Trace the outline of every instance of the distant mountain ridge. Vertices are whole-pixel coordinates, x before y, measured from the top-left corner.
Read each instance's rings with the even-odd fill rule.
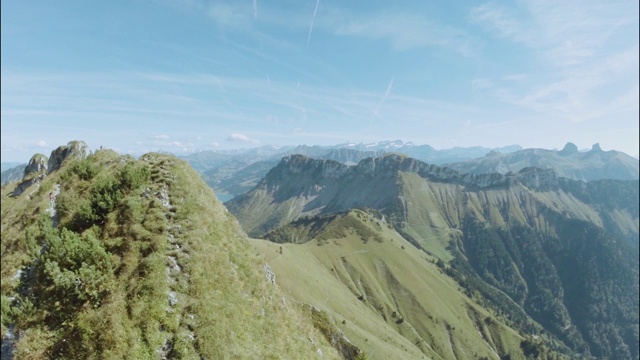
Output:
[[[19,164],[2,171],[1,176],[1,184],[4,185],[13,182],[21,180],[24,174],[24,171],[27,165],[25,164]]]
[[[348,165],[355,165],[361,160],[370,157],[378,157],[391,152],[397,152],[406,154],[429,163],[438,164],[446,162],[468,160],[482,156],[492,151],[499,151],[506,152],[520,150],[520,146],[516,145],[494,149],[481,147],[457,148],[437,150],[428,145],[417,145],[396,140],[364,144],[347,143],[329,146],[307,145],[276,147],[268,145],[254,148],[223,151],[204,151],[180,157],[188,162],[200,173],[207,184],[212,187],[221,198],[229,198],[249,190],[274,166],[286,155],[299,154],[318,159],[328,159],[335,160]]]
[[[469,174],[462,173],[447,167],[431,165],[409,157],[397,154],[390,154],[379,158],[368,158],[363,160],[356,166],[348,166],[339,162],[330,160],[319,160],[300,155],[291,155],[283,158],[277,166],[270,170],[252,191],[253,194],[262,193],[270,194],[276,201],[297,198],[300,203],[301,214],[325,213],[345,210],[359,206],[377,208],[382,204],[391,203],[397,200],[398,192],[397,176],[398,172],[415,174],[426,181],[458,186],[471,191],[506,190],[514,186],[521,185],[533,190],[550,192],[561,191],[569,193],[597,186],[598,182],[588,183],[557,177],[555,171],[528,167],[516,173]],[[226,204],[232,209],[255,195],[246,194]],[[631,191],[637,193],[637,182],[621,182]],[[288,211],[291,215],[281,221],[286,223],[295,217],[295,211]],[[254,233],[248,229],[250,235],[259,236],[261,232]],[[277,217],[277,214],[267,213],[267,216]],[[626,199],[629,194],[625,193],[620,198]]]
[[[390,153],[399,153],[430,164],[445,165],[461,172],[467,172],[476,174],[517,172],[526,167],[536,167],[555,170],[558,176],[581,180],[616,179],[638,179],[638,160],[620,152],[611,151],[603,152],[598,148],[593,154],[578,151],[574,144],[569,144],[561,151],[538,149],[523,149],[519,144],[497,148],[473,147],[459,147],[437,150],[429,145],[417,145],[396,140],[365,144],[347,143],[330,146],[309,146],[305,145],[280,147],[272,146],[265,146],[249,149],[226,151],[205,151],[181,157],[186,160],[197,170],[220,197],[226,200],[250,190],[273,167],[286,155],[299,154],[318,159],[332,159],[348,165],[356,165],[359,161],[369,157],[378,157]]]
[[[16,167],[20,165],[23,165],[23,163],[17,162],[2,162],[0,168],[0,172],[4,172],[5,171]]]
[[[482,157],[472,160],[461,162],[445,164],[447,166],[462,172],[467,172],[476,174],[487,173],[501,173],[516,172],[525,167],[536,167],[555,170],[558,176],[574,179],[587,181],[605,179],[629,180],[638,179],[640,170],[639,161],[624,153],[616,151],[603,151],[598,144],[594,144],[590,151],[580,152],[575,144],[567,143],[563,149],[559,151],[540,149],[525,149],[506,154],[493,151]]]
[[[522,150],[521,145],[515,145],[493,148],[488,148],[480,146],[462,147],[456,147],[438,150],[427,144],[421,145],[417,145],[411,142],[406,143],[400,140],[392,141],[381,141],[374,143],[363,144],[363,143],[358,144],[350,143],[336,145],[336,147],[342,147],[347,149],[366,150],[382,150],[386,152],[397,152],[405,154],[411,157],[428,163],[437,164],[441,164],[477,158],[485,155],[490,152],[494,151],[502,153],[509,153]]]

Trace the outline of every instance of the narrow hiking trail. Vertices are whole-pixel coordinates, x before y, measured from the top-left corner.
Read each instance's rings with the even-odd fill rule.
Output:
[[[161,360],[173,359],[175,346],[179,343],[181,348],[189,348],[192,354],[198,354],[195,344],[195,335],[193,331],[196,321],[194,314],[190,313],[188,309],[190,286],[190,276],[186,265],[191,257],[185,230],[186,224],[174,218],[176,209],[170,190],[173,184],[175,176],[171,171],[170,164],[154,158],[148,158],[147,162],[152,166],[152,178],[162,185],[158,188],[152,189],[148,188],[143,192],[143,196],[148,199],[153,198],[159,200],[163,208],[164,215],[167,220],[165,231],[166,235],[166,246],[164,256],[166,260],[165,266],[166,280],[168,286],[167,297],[167,306],[165,310],[168,315],[174,317],[179,325],[174,331],[168,331],[164,332],[165,339],[161,347],[155,351]]]
[[[61,185],[59,184],[55,184],[53,189],[50,193],[50,203],[49,207],[45,210],[50,216],[52,223],[52,224],[55,229],[58,225],[59,221],[57,214],[56,208],[55,208],[57,196],[60,194],[61,189]]]

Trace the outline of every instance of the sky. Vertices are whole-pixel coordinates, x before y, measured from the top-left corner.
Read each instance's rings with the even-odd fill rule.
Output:
[[[569,140],[582,149],[598,142],[603,150],[620,150],[637,157],[639,144],[639,9],[637,0],[406,1],[264,0],[155,0],[81,1],[6,0],[1,2],[1,161],[27,162],[34,153],[45,153],[72,140],[84,140],[93,150],[103,146],[123,153],[140,154],[150,151],[165,151],[180,155],[196,151],[255,147],[265,145],[326,145],[400,139],[441,149],[471,146],[497,147],[518,144],[526,148],[562,148]]]

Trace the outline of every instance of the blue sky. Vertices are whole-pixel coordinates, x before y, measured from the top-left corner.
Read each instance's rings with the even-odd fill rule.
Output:
[[[26,161],[36,152],[46,153],[72,139],[85,140],[92,149],[103,146],[134,154],[160,150],[181,154],[199,150],[278,145],[355,143],[399,139],[441,148],[479,145],[493,148],[517,143],[525,147],[560,148],[569,140],[586,149],[598,141],[604,150],[621,150],[637,157],[639,137],[639,44],[638,1],[412,1],[250,0],[218,1],[196,0],[66,1],[10,0],[1,2],[1,111],[2,161]]]

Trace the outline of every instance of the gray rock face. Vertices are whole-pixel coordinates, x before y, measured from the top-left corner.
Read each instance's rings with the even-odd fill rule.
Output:
[[[35,184],[39,186],[40,181],[44,178],[45,174],[41,173],[40,175],[34,176],[30,176],[26,177],[23,181],[19,183],[11,194],[13,196],[19,196],[26,190],[30,187]]]
[[[67,158],[76,156],[81,157],[86,157],[89,152],[87,144],[83,141],[71,141],[65,146],[61,146],[52,151],[51,155],[48,161],[48,171],[51,172],[58,170],[62,164]]]
[[[18,196],[22,194],[26,189],[30,187],[34,184],[38,184],[44,177],[47,171],[47,157],[42,154],[34,154],[25,168],[23,175],[22,180],[14,190],[12,193],[12,196]]]
[[[24,178],[31,174],[36,173],[45,172],[48,168],[48,158],[44,155],[40,153],[33,155],[29,162],[24,170]]]
[[[40,181],[49,173],[58,170],[66,159],[70,157],[86,157],[89,153],[87,144],[83,141],[71,141],[65,146],[61,146],[53,150],[49,158],[42,154],[35,154],[30,160],[24,171],[22,181],[15,189],[12,193],[12,196],[19,196],[28,188],[35,184],[39,185]]]

